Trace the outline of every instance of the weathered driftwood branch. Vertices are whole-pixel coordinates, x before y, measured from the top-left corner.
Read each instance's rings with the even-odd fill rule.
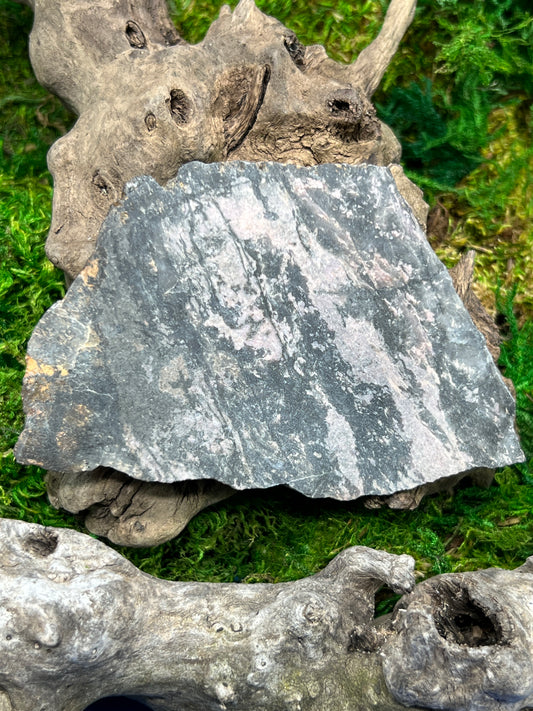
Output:
[[[532,647],[533,631],[533,566],[527,564],[515,571],[491,570],[461,575],[444,575],[422,584],[400,602],[392,619],[374,621],[374,594],[384,582],[401,594],[413,589],[413,561],[407,556],[395,556],[365,548],[351,548],[338,555],[321,573],[293,583],[248,585],[165,582],[145,575],[109,548],[89,537],[67,529],[49,529],[18,521],[0,521],[2,539],[0,576],[2,669],[0,673],[0,707],[4,711],[81,711],[98,698],[115,695],[133,697],[160,711],[207,711],[211,709],[313,711],[400,711],[404,703],[419,708],[478,711],[518,711],[533,701]]]
[[[172,539],[180,533],[197,513],[209,506],[225,499],[236,493],[234,489],[218,482],[207,480],[168,484],[139,481],[113,469],[99,468],[93,471],[70,474],[49,471],[46,476],[47,492],[52,505],[83,517],[84,524],[89,531],[100,536],[104,536],[115,544],[136,547],[142,547],[158,545]]]
[[[371,97],[379,85],[382,78],[415,14],[416,0],[392,0],[387,11],[383,26],[377,38],[359,54],[353,66],[353,75],[360,83],[366,95]]]
[[[81,711],[96,699],[113,694],[138,697],[154,708],[167,711],[206,711],[210,709],[308,709],[369,708],[358,704],[352,706],[351,699],[363,698],[369,677],[378,687],[383,709],[398,709],[380,678],[379,657],[367,654],[383,636],[373,625],[374,594],[384,582],[400,592],[411,590],[413,583],[413,559],[355,547],[338,556],[318,575],[293,583],[274,585],[173,583],[146,576],[105,545],[69,529],[49,529],[4,519],[0,525],[2,536],[2,573],[0,580],[3,631],[1,639],[3,661],[0,684],[10,701],[12,711]]]
[[[108,0],[96,3],[91,0],[77,0],[73,2],[58,2],[54,0],[25,0],[34,11],[35,21],[30,37],[29,50],[33,68],[39,82],[57,96],[72,110],[79,115],[93,103],[94,86],[99,82],[103,68],[113,62],[119,55],[132,49],[173,46],[181,42],[179,35],[169,16],[165,0],[144,0],[138,4],[127,0]],[[114,98],[111,88],[110,99]]]
[[[235,489],[215,481],[194,481],[170,484],[141,482],[113,469],[100,468],[92,471],[75,474],[49,471],[45,477],[50,503],[55,507],[81,516],[86,527],[90,532],[107,538],[115,544],[136,547],[155,546],[170,540],[180,534],[194,516],[202,510],[235,494]],[[466,477],[470,478],[473,484],[485,488],[491,485],[494,478],[494,469],[477,469],[383,497],[372,496],[364,498],[364,505],[371,510],[387,506],[392,509],[416,509],[425,496],[450,490]]]
[[[398,162],[401,148],[391,131],[377,120],[370,98],[413,15],[415,0],[392,0],[381,34],[354,65],[345,66],[329,60],[319,48],[305,48],[283,24],[261,13],[251,0],[242,0],[233,13],[225,7],[201,44],[192,47],[180,41],[161,0],[151,0],[138,4],[105,0],[96,4],[87,0],[73,4],[68,0],[31,0],[36,15],[29,46],[32,62],[39,80],[81,116],[72,131],[54,145],[49,154],[49,166],[54,178],[54,207],[47,248],[51,260],[73,278],[80,271],[92,251],[99,229],[111,205],[121,197],[125,182],[137,175],[148,174],[163,184],[175,175],[180,165],[193,159],[207,162],[236,159],[281,161],[309,165],[325,162],[372,163],[383,165]],[[420,196],[413,194],[419,219],[425,220],[425,206]]]

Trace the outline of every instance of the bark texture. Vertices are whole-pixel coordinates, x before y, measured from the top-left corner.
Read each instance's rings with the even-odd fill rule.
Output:
[[[115,61],[119,55],[133,49],[139,50],[154,47],[170,47],[182,42],[169,16],[165,0],[144,0],[140,3],[129,0],[105,0],[96,3],[92,0],[28,0],[27,4],[34,10],[35,18],[29,45],[30,58],[38,81],[61,99],[72,110],[79,115],[91,105],[95,87],[105,66]],[[110,92],[110,98],[116,98]]]
[[[398,593],[409,593],[414,587],[413,559],[361,547],[347,549],[316,575],[292,583],[248,585],[168,582],[145,575],[104,544],[72,530],[47,528],[19,521],[1,520],[0,614],[2,661],[0,673],[0,708],[5,711],[81,711],[101,697],[117,695],[135,698],[156,711],[204,711],[228,709],[247,711],[399,711],[406,706],[461,711],[519,711],[533,701],[532,649],[533,629],[533,567],[530,562],[515,571],[490,570],[477,573],[441,576],[420,585],[399,602],[392,618],[374,620],[374,594],[385,583]]]

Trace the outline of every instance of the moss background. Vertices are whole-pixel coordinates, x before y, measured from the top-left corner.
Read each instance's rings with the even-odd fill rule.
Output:
[[[485,304],[495,312],[506,337],[500,364],[517,389],[517,422],[529,463],[501,470],[488,491],[462,485],[454,493],[430,497],[415,512],[367,511],[362,505],[310,500],[283,489],[257,493],[243,493],[198,515],[177,540],[153,549],[120,550],[144,571],[170,579],[226,581],[280,581],[305,576],[323,567],[338,552],[349,545],[361,544],[415,556],[419,576],[493,566],[513,568],[533,553],[533,82],[533,18],[530,0],[419,0],[415,19],[374,98],[380,115],[402,140],[405,172],[424,189],[430,205],[429,238],[443,261],[450,267],[467,248],[477,251],[478,292]],[[53,509],[47,502],[41,469],[16,465],[11,452],[23,424],[20,391],[27,340],[42,312],[65,293],[62,276],[44,257],[44,243],[50,219],[52,187],[45,156],[50,145],[70,128],[75,119],[34,79],[27,55],[27,39],[33,18],[30,9],[7,0],[0,0],[0,109],[0,452],[0,515],[83,530],[76,518]],[[323,43],[333,58],[349,62],[378,34],[388,0],[295,0],[262,0],[257,5],[293,29],[304,44]],[[200,41],[222,3],[202,0],[186,0],[171,4],[172,15],[182,35],[191,42]]]

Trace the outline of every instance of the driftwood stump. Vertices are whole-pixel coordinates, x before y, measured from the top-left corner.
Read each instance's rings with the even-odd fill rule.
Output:
[[[54,178],[53,218],[47,244],[48,256],[71,278],[78,274],[91,253],[101,225],[111,205],[121,198],[125,183],[135,176],[149,174],[163,184],[175,175],[180,165],[188,161],[270,160],[308,165],[329,162],[391,164],[399,161],[400,147],[391,130],[377,119],[370,99],[414,15],[416,0],[392,0],[379,38],[364,50],[353,65],[340,65],[327,57],[322,47],[304,47],[290,30],[258,10],[252,0],[242,0],[233,13],[225,6],[200,45],[191,46],[180,40],[160,0],[135,4],[106,0],[97,4],[84,0],[74,3],[64,0],[34,0],[35,23],[30,38],[30,56],[39,81],[55,93],[80,116],[73,129],[50,149],[49,166]],[[425,220],[425,207],[416,188],[411,197],[416,201],[420,218]],[[397,178],[407,187],[407,178]]]
[[[1,520],[0,601],[2,668],[0,675],[0,708],[4,711],[81,711],[100,698],[116,695],[134,698],[159,711],[257,710],[318,711],[400,711],[404,706],[461,711],[517,711],[533,703],[533,566],[530,561],[516,571],[490,570],[474,573],[443,575],[421,584],[400,600],[392,616],[374,619],[374,594],[383,583],[400,593],[409,593],[414,586],[413,559],[361,547],[346,549],[317,575],[290,583],[249,585],[170,582],[149,577],[98,541],[68,529],[52,529],[17,521]]]

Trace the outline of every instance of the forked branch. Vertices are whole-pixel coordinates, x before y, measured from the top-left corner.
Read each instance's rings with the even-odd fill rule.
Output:
[[[416,0],[391,0],[386,15],[383,26],[377,38],[359,54],[353,66],[353,75],[357,82],[363,89],[367,96],[371,97],[378,87],[385,72],[397,50],[400,43],[415,15]]]

